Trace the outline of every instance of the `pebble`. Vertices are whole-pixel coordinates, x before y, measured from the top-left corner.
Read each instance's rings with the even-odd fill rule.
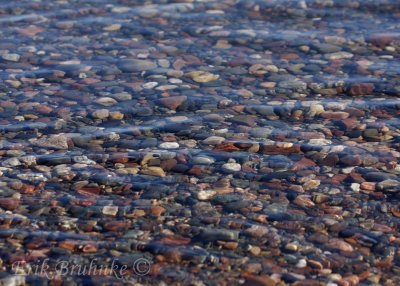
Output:
[[[214,163],[215,161],[215,159],[211,157],[203,156],[197,156],[192,158],[192,162],[195,164],[206,165],[210,165]]]
[[[399,192],[400,190],[400,182],[396,180],[389,179],[380,182],[376,184],[376,189],[380,191],[393,192]]]
[[[154,176],[162,177],[167,176],[162,168],[153,166],[154,167],[148,167],[147,169],[143,169],[141,172],[144,174]]]
[[[354,55],[354,54],[347,52],[337,52],[333,53],[330,53],[325,55],[325,58],[330,60],[347,59],[351,59]]]
[[[207,83],[211,81],[217,80],[219,77],[219,75],[216,75],[208,72],[202,71],[191,71],[193,72],[186,73],[185,76],[189,77],[196,82],[201,83]]]
[[[68,149],[68,140],[67,136],[63,135],[59,134],[61,135],[51,135],[50,137],[46,138],[42,138],[34,141],[34,144],[40,147],[46,148],[63,149]]]
[[[352,191],[357,192],[361,191],[360,190],[360,186],[362,186],[358,183],[352,183],[351,186]]]
[[[107,26],[103,28],[103,30],[109,32],[116,31],[120,30],[121,26],[121,24],[113,24],[108,26]]]
[[[354,250],[354,248],[348,243],[340,239],[333,238],[325,245],[330,248],[335,249],[346,252],[353,252]]]
[[[109,117],[109,110],[105,109],[99,109],[95,111],[92,114],[93,117],[99,119],[105,119]]]
[[[107,206],[103,207],[103,214],[111,216],[116,216],[118,212],[118,207],[116,206]]]
[[[296,267],[299,268],[303,268],[307,267],[307,261],[305,259],[301,259],[297,262]]]
[[[145,89],[152,89],[156,87],[157,85],[158,87],[158,82],[148,82],[144,84],[141,86]]]
[[[209,200],[217,194],[217,192],[213,190],[202,190],[198,192],[197,197],[200,200],[205,201]]]
[[[152,70],[156,68],[157,68],[157,64],[149,60],[131,59],[124,59],[119,61],[117,65],[118,67],[121,71],[130,73],[131,72],[138,72]]]
[[[237,231],[225,229],[211,228],[202,228],[198,236],[198,239],[205,241],[211,241],[211,242],[219,240],[224,241],[237,241],[239,238],[239,232]]]
[[[164,142],[165,143],[161,143],[159,146],[160,148],[165,149],[175,149],[179,148],[179,144],[176,142]]]
[[[100,105],[105,106],[111,106],[117,104],[117,102],[114,98],[108,97],[101,97],[103,98],[96,99],[95,102]]]
[[[20,203],[20,201],[16,199],[10,198],[0,198],[0,208],[7,210],[13,211],[17,209],[19,207]]]
[[[241,170],[241,165],[237,163],[225,163],[222,167],[224,170],[229,171],[237,172]]]
[[[187,99],[187,97],[185,96],[170,96],[172,97],[168,97],[160,99],[161,104],[166,107],[172,110],[175,110],[184,103]]]
[[[8,54],[3,54],[2,57],[4,60],[15,62],[18,62],[20,59],[20,55],[15,53],[6,53]]]
[[[224,137],[216,136],[211,136],[207,138],[202,141],[203,144],[210,145],[216,145],[221,144],[224,140],[225,142],[225,138]]]

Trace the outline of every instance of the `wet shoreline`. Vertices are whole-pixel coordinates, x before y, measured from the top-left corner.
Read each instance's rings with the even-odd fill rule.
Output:
[[[399,285],[400,170],[399,165],[400,57],[400,2],[391,0],[371,1],[286,1],[282,0],[166,1],[45,1],[0,2],[0,285],[268,285],[342,285]],[[106,268],[104,273],[73,272],[70,267],[92,264]],[[67,262],[69,268],[60,273],[60,262]],[[114,266],[125,271],[121,277],[113,270]]]

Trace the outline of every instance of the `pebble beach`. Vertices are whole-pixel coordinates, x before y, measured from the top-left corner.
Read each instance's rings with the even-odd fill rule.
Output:
[[[176,0],[62,0],[10,1],[0,0],[0,285],[73,286],[87,285],[296,286],[395,286],[400,284],[400,65],[400,0]],[[96,264],[107,268],[103,273],[60,271],[60,260],[78,266]],[[36,269],[45,262],[45,271]]]

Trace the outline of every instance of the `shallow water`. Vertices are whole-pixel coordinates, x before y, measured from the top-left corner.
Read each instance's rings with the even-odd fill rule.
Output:
[[[0,285],[111,285],[142,283],[150,285],[399,285],[399,159],[400,63],[400,1],[285,1],[281,0],[167,1],[3,1],[0,8]],[[109,270],[99,274],[73,271],[74,267],[89,267],[90,263]]]

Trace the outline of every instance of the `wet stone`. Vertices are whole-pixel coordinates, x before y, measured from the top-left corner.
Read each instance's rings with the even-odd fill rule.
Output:
[[[120,61],[117,65],[120,70],[124,72],[138,72],[150,70],[157,68],[157,64],[149,60],[129,59],[125,59]]]
[[[203,241],[207,241],[214,242],[219,240],[224,241],[237,241],[239,238],[239,232],[237,231],[230,230],[226,229],[206,228],[202,228],[197,236],[197,239],[199,239]]]

